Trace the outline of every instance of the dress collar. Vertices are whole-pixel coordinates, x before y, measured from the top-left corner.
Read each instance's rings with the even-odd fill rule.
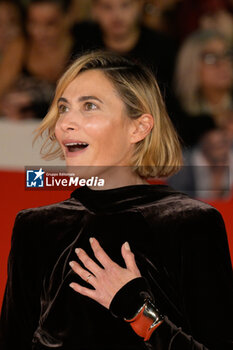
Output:
[[[166,185],[161,185],[155,184],[151,185],[143,184],[137,185],[130,185],[111,189],[95,190],[92,189],[87,186],[86,185],[78,188],[71,193],[71,196],[81,202],[85,207],[91,211],[98,212],[109,212],[115,211],[124,210],[128,208],[140,205],[160,199],[172,193],[177,192],[170,187]]]

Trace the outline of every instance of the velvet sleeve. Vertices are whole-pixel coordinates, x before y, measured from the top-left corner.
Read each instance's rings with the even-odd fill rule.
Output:
[[[36,271],[36,264],[34,263],[36,255],[34,233],[33,227],[30,227],[30,220],[25,220],[25,214],[23,210],[17,214],[14,225],[11,243],[11,248],[8,260],[8,276],[1,313],[0,324],[0,350],[22,349],[27,350],[31,349],[32,334],[33,334],[40,307],[39,304],[37,279],[39,280]]]
[[[180,227],[180,234],[177,238],[180,244],[181,264],[180,273],[177,277],[180,281],[181,288],[179,292],[182,305],[182,311],[185,324],[189,324],[189,332],[183,330],[181,326],[172,322],[168,315],[165,315],[165,320],[153,333],[148,342],[148,347],[152,349],[157,349],[159,344],[159,350],[179,350],[183,349],[188,350],[228,350],[233,349],[233,287],[232,270],[229,251],[224,223],[221,216],[218,211],[213,208],[202,212],[195,216],[183,221],[183,228]],[[117,313],[119,317],[131,318],[136,312],[141,299],[141,306],[143,303],[143,296],[147,293],[151,293],[147,283],[142,278],[133,280],[126,285],[115,295],[109,308],[115,316]],[[152,300],[156,300],[156,295],[153,295]]]

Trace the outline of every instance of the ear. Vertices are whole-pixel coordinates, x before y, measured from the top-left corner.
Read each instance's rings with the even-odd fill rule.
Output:
[[[149,134],[152,129],[154,125],[154,119],[152,115],[148,114],[143,114],[138,118],[133,120],[133,121],[130,138],[131,143],[136,143],[142,140]]]

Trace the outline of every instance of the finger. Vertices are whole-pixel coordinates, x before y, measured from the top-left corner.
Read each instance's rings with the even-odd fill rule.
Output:
[[[102,270],[101,267],[96,264],[87,254],[83,249],[79,248],[75,249],[75,252],[80,260],[81,260],[85,267],[90,271],[96,276],[99,274],[100,270]]]
[[[109,267],[113,264],[115,264],[106,253],[100,245],[98,241],[94,238],[92,238],[94,237],[90,238],[90,243],[95,256],[100,263],[101,263],[104,268],[108,268]]]
[[[90,273],[90,272],[82,268],[77,262],[73,261],[72,260],[69,264],[74,272],[80,276],[83,280],[92,285],[95,286],[96,280],[95,276],[91,274]]]
[[[85,296],[89,297],[93,299],[95,299],[96,293],[96,291],[95,290],[83,287],[80,285],[76,283],[72,282],[73,283],[69,284],[70,287],[77,292]]]
[[[126,265],[127,269],[134,272],[139,276],[137,277],[141,276],[140,272],[136,264],[135,257],[131,250],[128,242],[126,242],[122,245],[121,252]]]

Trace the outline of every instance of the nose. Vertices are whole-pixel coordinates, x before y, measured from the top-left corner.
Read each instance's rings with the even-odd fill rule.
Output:
[[[77,116],[75,119],[73,113],[69,112],[61,116],[58,120],[58,125],[65,133],[65,131],[76,130],[79,128],[77,120]]]
[[[124,14],[124,9],[122,7],[118,7],[114,9],[113,13],[114,19],[118,20],[122,19],[122,17]]]

